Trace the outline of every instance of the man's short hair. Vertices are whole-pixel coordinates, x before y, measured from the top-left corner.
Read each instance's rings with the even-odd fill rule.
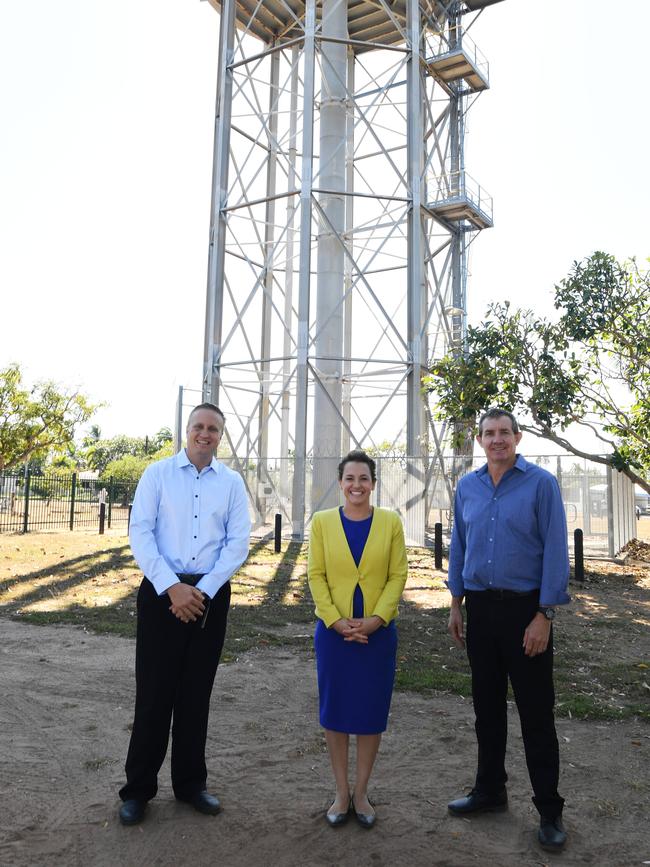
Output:
[[[485,411],[480,417],[478,427],[478,436],[482,435],[483,424],[486,419],[494,419],[505,416],[509,418],[511,422],[513,433],[519,433],[519,426],[516,418],[513,413],[505,409],[498,407],[492,407]]]
[[[345,466],[348,462],[352,462],[365,463],[368,467],[371,477],[371,482],[376,482],[376,463],[364,450],[356,449],[349,452],[341,461],[338,466],[338,475],[339,481],[342,480],[344,472]]]
[[[216,413],[221,417],[225,426],[225,415],[218,406],[209,402],[204,402],[194,407],[191,411],[187,423],[189,427],[192,415],[196,412],[200,410],[208,410],[212,411]]]

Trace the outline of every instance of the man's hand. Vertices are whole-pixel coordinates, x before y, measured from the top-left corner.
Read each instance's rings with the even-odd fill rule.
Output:
[[[544,652],[547,648],[551,629],[551,621],[546,618],[541,612],[538,612],[528,626],[524,633],[523,646],[525,655],[532,657]]]
[[[453,597],[452,600],[448,624],[448,631],[457,646],[460,648],[465,648],[464,627],[464,623],[462,609],[462,598]]]
[[[168,595],[171,601],[170,610],[178,619],[185,623],[192,621],[196,621],[203,613],[205,605],[201,591],[190,585],[179,582],[170,586],[167,590]]]

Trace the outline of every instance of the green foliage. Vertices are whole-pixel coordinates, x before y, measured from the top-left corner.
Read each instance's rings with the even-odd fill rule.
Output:
[[[84,440],[85,450],[85,461],[91,469],[96,470],[103,476],[107,476],[107,468],[111,464],[127,457],[139,458],[144,460],[143,467],[147,465],[162,448],[171,448],[173,438],[169,427],[163,427],[152,437],[131,437],[124,435],[120,435],[107,439],[94,438],[92,434]],[[128,461],[126,465],[134,468],[136,464]]]
[[[109,439],[100,439],[86,449],[86,460],[89,467],[103,475],[110,464],[128,456],[130,457],[145,458],[145,442],[143,438],[131,437],[124,435],[118,435]]]
[[[511,310],[508,303],[490,305],[484,322],[468,329],[465,351],[462,355],[449,354],[433,365],[424,385],[437,397],[436,416],[473,427],[476,415],[492,404],[523,414],[532,423],[521,425],[524,430],[550,440],[577,455],[613,466],[650,492],[650,273],[640,271],[634,262],[623,265],[607,254],[597,252],[581,263],[575,263],[568,277],[555,287],[555,306],[560,315],[557,322],[538,317],[530,310]],[[565,430],[572,424],[587,426],[602,443],[606,455],[587,453],[568,440]]]
[[[98,407],[90,402],[86,396],[78,392],[64,389],[55,383],[48,381],[38,383],[30,389],[24,387],[22,374],[19,365],[13,364],[0,370],[0,471],[9,469],[31,459],[43,460],[50,454],[64,453],[72,445],[76,428],[88,421]]]
[[[139,455],[126,454],[108,463],[100,477],[103,483],[107,483],[111,479],[120,484],[135,485],[148,465],[153,462],[173,455],[173,444],[169,441],[159,449],[156,453],[148,455],[143,454]]]

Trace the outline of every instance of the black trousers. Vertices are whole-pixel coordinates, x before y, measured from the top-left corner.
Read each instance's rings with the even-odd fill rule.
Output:
[[[560,815],[564,802],[557,792],[559,777],[559,752],[553,712],[554,702],[552,630],[546,652],[533,657],[525,656],[523,648],[524,631],[536,614],[539,602],[539,594],[505,596],[489,591],[472,591],[466,593],[467,627],[467,650],[472,673],[472,688],[478,746],[478,766],[475,786],[477,790],[490,794],[501,791],[507,779],[505,761],[507,734],[507,686],[510,679],[519,714],[527,764],[534,793],[533,802],[540,813],[553,817]]]
[[[145,578],[140,586],[137,599],[136,680],[135,716],[125,767],[127,781],[119,793],[122,800],[134,799],[149,800],[157,793],[157,776],[167,751],[170,729],[173,717],[171,767],[172,785],[176,798],[187,799],[206,788],[207,773],[205,755],[210,697],[225,635],[230,598],[230,584],[226,583],[212,599],[204,629],[199,620],[185,624],[168,610],[171,603],[167,594],[158,595],[150,581]]]

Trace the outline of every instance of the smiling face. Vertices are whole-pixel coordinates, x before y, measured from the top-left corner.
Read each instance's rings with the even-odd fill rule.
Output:
[[[349,461],[344,465],[342,477],[339,483],[344,495],[346,502],[345,508],[355,513],[370,512],[370,496],[375,487],[375,482],[372,481],[370,467],[364,462]]]
[[[222,437],[224,426],[224,420],[218,413],[213,410],[201,408],[193,411],[190,416],[186,432],[187,440],[186,453],[192,464],[200,469],[209,465]]]
[[[515,465],[516,458],[516,448],[522,437],[521,432],[514,433],[512,427],[512,421],[507,415],[484,419],[481,434],[477,435],[477,440],[485,452],[489,468],[498,469],[501,473]]]

